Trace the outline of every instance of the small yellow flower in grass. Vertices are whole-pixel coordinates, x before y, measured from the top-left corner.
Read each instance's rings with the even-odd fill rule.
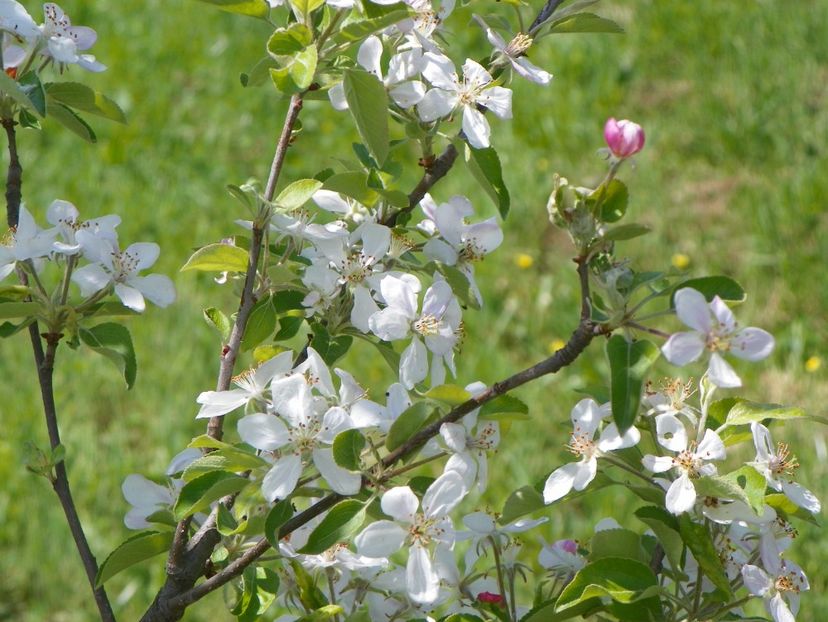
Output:
[[[822,361],[821,357],[813,355],[809,357],[804,364],[805,370],[810,373],[818,371],[822,366]]]
[[[524,253],[517,253],[514,259],[515,263],[519,268],[524,269],[528,269],[533,265],[534,261],[533,257],[531,255]]]
[[[690,257],[683,253],[677,253],[672,255],[671,261],[672,265],[677,269],[681,270],[685,269],[690,265],[691,261]]]
[[[567,343],[563,340],[558,338],[553,340],[547,346],[549,354],[553,354],[557,351],[564,347]]]

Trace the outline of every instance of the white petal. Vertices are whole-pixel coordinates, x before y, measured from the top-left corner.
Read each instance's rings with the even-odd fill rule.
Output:
[[[468,492],[468,488],[459,473],[450,471],[437,478],[429,487],[424,495],[422,504],[425,516],[429,518],[444,517],[459,504]]]
[[[810,491],[794,482],[786,482],[782,481],[782,489],[786,496],[797,505],[807,510],[812,513],[818,513],[821,509],[821,504],[818,498]]]
[[[736,327],[736,321],[732,312],[718,295],[714,297],[710,304],[710,309],[719,324],[725,329],[726,333],[732,333]]]
[[[741,379],[730,365],[718,352],[714,352],[711,356],[707,371],[708,377],[712,383],[721,388],[736,388],[742,386]]]
[[[776,593],[773,597],[766,601],[766,607],[769,614],[773,617],[775,622],[796,622],[795,617],[780,593]]]
[[[683,423],[674,415],[667,413],[655,417],[657,436],[659,444],[671,451],[678,452],[684,451],[687,447],[688,441],[688,435]]]
[[[116,295],[126,307],[138,312],[143,312],[145,309],[145,303],[144,298],[139,290],[121,283],[116,283],[114,289]]]
[[[408,532],[392,521],[380,520],[372,523],[356,536],[354,542],[360,554],[370,557],[386,557],[398,551],[403,545]]]
[[[775,342],[773,336],[769,333],[759,328],[751,327],[747,327],[738,332],[731,341],[731,346],[730,353],[741,359],[751,361],[757,361],[768,357],[774,349]]]
[[[445,313],[449,303],[453,297],[453,293],[449,284],[443,280],[435,280],[434,284],[425,292],[423,303],[421,317],[430,316],[441,319]]]
[[[576,491],[580,491],[586,488],[589,483],[595,478],[597,471],[597,460],[594,456],[584,461],[575,463],[576,468],[574,474],[573,487]]]
[[[400,364],[399,373],[401,382],[407,389],[411,389],[417,384],[425,379],[428,374],[428,369],[427,350],[423,343],[420,339],[415,337],[410,344],[403,352],[400,359]]]
[[[89,296],[107,287],[111,282],[111,277],[99,264],[88,264],[73,271],[71,278],[72,281],[79,285],[82,296]]]
[[[380,282],[380,290],[384,300],[389,306],[397,310],[413,320],[417,314],[417,292],[407,281],[392,275],[386,275]]]
[[[704,336],[697,332],[680,332],[671,335],[667,342],[662,346],[662,353],[669,362],[675,365],[682,366],[694,361],[699,358],[704,350],[705,346]]]
[[[409,486],[402,486],[392,488],[384,493],[381,500],[381,507],[384,513],[392,517],[401,522],[408,523],[413,523],[415,515],[419,506],[419,501]]]
[[[594,434],[603,418],[607,417],[607,412],[591,398],[586,398],[579,401],[573,408],[570,414],[570,418],[572,423],[575,434],[586,434],[591,440]]]
[[[174,302],[176,297],[176,292],[175,287],[171,279],[164,275],[156,274],[152,274],[144,277],[133,277],[129,279],[128,283],[137,289],[148,299],[156,305],[160,307],[166,307]]]
[[[382,53],[382,41],[376,36],[372,35],[364,40],[358,51],[357,58],[357,62],[367,71],[382,80],[382,74],[380,64]]]
[[[615,423],[611,423],[603,429],[598,442],[598,449],[602,451],[611,451],[631,447],[637,444],[640,440],[641,436],[639,431],[634,427],[628,428],[624,435],[620,435],[617,427]]]
[[[329,190],[321,189],[315,192],[312,199],[316,205],[325,210],[333,213],[342,214],[346,214],[350,211],[350,207],[345,199],[338,193]]]
[[[443,55],[429,52],[423,55],[423,61],[422,74],[435,88],[447,91],[456,91],[458,87],[458,79],[454,65],[450,59]]]
[[[322,423],[322,428],[316,437],[319,442],[328,444],[332,444],[336,436],[340,433],[354,427],[348,412],[343,407],[335,406],[328,409],[325,413]]]
[[[707,429],[701,441],[695,451],[694,455],[704,460],[724,460],[726,457],[726,451],[725,446],[718,434],[713,430]]]
[[[665,456],[645,455],[642,459],[642,463],[645,468],[654,473],[659,473],[666,472],[674,466],[672,457]]]
[[[504,119],[510,119],[512,116],[512,90],[502,87],[496,86],[485,90],[478,98],[477,103],[482,105],[488,109],[499,118]]]
[[[464,426],[456,423],[444,423],[440,428],[440,433],[444,441],[450,450],[454,452],[461,452],[466,450],[466,430]]]
[[[493,533],[496,528],[496,524],[493,518],[488,514],[484,512],[475,512],[466,516],[461,520],[468,528],[480,534],[487,535]]]
[[[226,391],[212,391],[202,392],[198,397],[196,401],[202,405],[196,418],[208,418],[223,415],[233,410],[246,404],[249,399],[249,394],[245,391],[237,389]]]
[[[518,74],[527,79],[536,83],[544,85],[548,84],[551,80],[553,75],[533,64],[525,56],[517,59],[512,59],[512,67]]]
[[[468,452],[453,453],[447,461],[444,468],[444,473],[451,471],[458,473],[461,477],[466,488],[470,490],[478,476],[478,464]]]
[[[395,86],[389,90],[389,94],[396,104],[405,110],[421,102],[425,95],[426,91],[426,87],[422,82],[416,81],[407,81]]]
[[[741,571],[745,586],[752,595],[757,596],[764,596],[772,586],[773,582],[770,576],[762,569],[754,565],[744,565]]]
[[[126,477],[121,487],[123,495],[127,502],[131,505],[139,509],[147,510],[147,515],[152,513],[157,506],[166,506],[172,503],[173,500],[169,489],[154,482],[139,474],[131,474]]]
[[[158,244],[154,243],[133,243],[122,253],[137,259],[136,272],[151,267],[156,261],[160,253],[160,248]]]
[[[668,511],[676,515],[689,511],[693,508],[697,495],[692,482],[686,473],[682,473],[670,486],[666,495],[665,504]]]
[[[345,95],[343,83],[339,82],[331,87],[328,91],[328,96],[333,108],[338,111],[343,111],[348,109],[348,104]]]
[[[406,568],[406,586],[409,597],[416,603],[429,604],[435,601],[439,594],[439,577],[435,571],[427,550],[418,544],[414,544],[409,551],[409,557]]]
[[[430,89],[417,104],[417,111],[421,121],[428,123],[449,115],[454,109],[458,100],[456,94],[440,89]]]
[[[677,317],[686,325],[695,330],[705,334],[711,331],[711,311],[703,294],[696,290],[691,288],[683,288],[676,292],[674,300]]]
[[[491,218],[479,223],[467,226],[463,234],[463,241],[472,241],[475,247],[486,254],[490,253],[500,246],[504,239],[503,232],[499,224],[495,218]]]
[[[577,469],[577,463],[569,463],[552,472],[546,481],[543,492],[544,502],[547,505],[567,495],[572,489]]]
[[[414,49],[397,54],[392,57],[389,62],[387,81],[389,85],[397,84],[406,81],[419,74],[423,65],[423,60],[422,51],[418,49]]]
[[[444,240],[435,237],[427,241],[423,248],[423,253],[428,257],[450,266],[455,265],[458,260],[458,252]]]
[[[395,307],[389,306],[384,309],[369,316],[368,321],[368,325],[371,331],[383,341],[394,341],[406,338],[410,334],[411,323],[414,318],[407,313]]]
[[[487,120],[481,112],[469,105],[465,105],[463,108],[462,129],[470,145],[477,149],[489,147],[490,127]]]
[[[364,333],[368,333],[370,330],[369,318],[376,313],[380,312],[379,307],[366,287],[359,285],[354,290],[354,302],[350,318],[352,324],[359,330]]]
[[[302,462],[299,456],[293,454],[289,454],[280,458],[267,473],[263,479],[262,484],[262,492],[266,500],[271,503],[289,496],[295,488],[302,471]]]
[[[238,434],[244,442],[259,450],[272,451],[280,448],[290,441],[290,434],[287,428],[279,418],[273,415],[261,413],[257,413],[241,418],[237,425]]]
[[[353,495],[358,493],[361,487],[361,474],[349,471],[341,467],[335,463],[332,449],[322,448],[315,448],[313,451],[313,461],[325,481],[330,485],[331,489],[340,494],[345,495]]]
[[[466,59],[463,69],[464,80],[469,83],[472,83],[480,87],[484,86],[492,81],[492,77],[484,67],[472,59]]]

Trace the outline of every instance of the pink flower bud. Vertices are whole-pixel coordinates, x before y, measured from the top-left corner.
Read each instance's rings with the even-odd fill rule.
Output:
[[[606,123],[604,129],[604,134],[605,140],[610,150],[614,156],[621,159],[629,157],[637,153],[643,148],[645,141],[645,135],[643,129],[637,124],[631,121],[627,120],[616,121],[616,118],[609,118]]]
[[[554,545],[559,547],[568,553],[573,554],[577,554],[578,550],[578,546],[575,540],[567,539],[569,540],[560,540],[555,542]]]
[[[478,594],[477,599],[479,602],[497,605],[504,605],[504,599],[502,595],[489,592],[482,592]]]

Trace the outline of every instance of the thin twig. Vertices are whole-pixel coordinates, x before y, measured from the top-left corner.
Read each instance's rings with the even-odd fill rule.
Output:
[[[87,540],[71,494],[65,462],[61,460],[54,464],[54,475],[52,485],[61,505],[92,590],[102,622],[115,622],[115,617],[104,588],[95,588],[98,566]],[[47,347],[44,353],[37,322],[32,322],[28,328],[39,382],[50,446],[53,451],[61,444],[53,386],[53,374],[56,351],[61,336],[56,334],[46,334]],[[2,123],[8,140],[9,162],[6,185],[7,221],[10,228],[17,227],[22,198],[22,169],[17,150],[15,123],[12,119],[3,119]],[[29,285],[25,271],[18,270],[22,285]]]

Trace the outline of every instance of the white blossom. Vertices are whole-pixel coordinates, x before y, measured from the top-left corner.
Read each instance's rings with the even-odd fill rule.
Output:
[[[809,589],[809,584],[807,578],[799,566],[789,560],[779,560],[774,566],[764,569],[754,565],[745,565],[742,569],[742,575],[745,586],[751,595],[762,597],[766,609],[776,622],[795,622],[795,617],[799,607],[799,594]]]
[[[533,41],[531,37],[524,33],[517,33],[512,40],[508,43],[480,17],[475,14],[474,18],[485,31],[489,42],[499,54],[503,58],[511,65],[512,69],[522,77],[533,82],[544,85],[548,84],[552,80],[552,75],[536,66],[524,55],[531,46]]]

